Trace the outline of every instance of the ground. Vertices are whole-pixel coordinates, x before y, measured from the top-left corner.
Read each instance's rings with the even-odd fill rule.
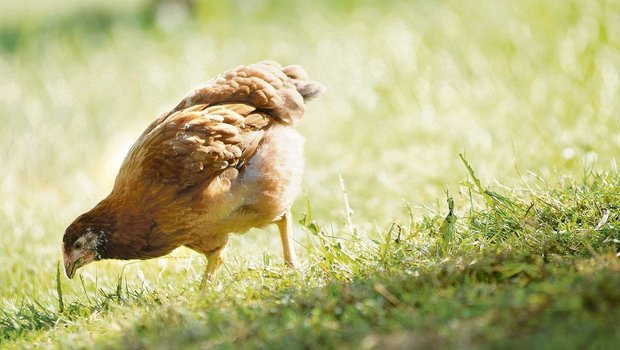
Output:
[[[465,3],[461,1],[230,1],[54,1],[35,7],[23,2],[6,2],[0,15],[0,227],[0,347],[5,348],[386,348],[613,348],[620,340],[620,265],[617,254],[620,237],[620,176],[616,165],[620,136],[620,1],[534,1]],[[103,261],[80,270],[77,280],[63,277],[60,246],[65,226],[109,192],[119,165],[132,142],[156,116],[174,106],[189,90],[225,69],[265,59],[302,64],[313,78],[327,86],[327,92],[311,104],[299,129],[306,139],[307,168],[302,192],[292,210],[297,222],[294,235],[302,267],[296,272],[284,267],[276,229],[254,230],[233,240],[217,281],[204,291],[198,290],[205,259],[182,248],[163,258],[142,262]]]

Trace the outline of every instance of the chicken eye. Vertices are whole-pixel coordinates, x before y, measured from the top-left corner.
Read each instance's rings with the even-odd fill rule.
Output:
[[[75,242],[74,246],[74,250],[79,250],[81,249],[83,244],[81,243],[83,242],[77,241],[79,242]]]

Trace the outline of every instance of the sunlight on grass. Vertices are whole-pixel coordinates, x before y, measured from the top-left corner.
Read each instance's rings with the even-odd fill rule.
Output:
[[[604,282],[619,266],[612,258],[618,238],[618,186],[616,158],[620,144],[620,1],[479,2],[475,6],[461,1],[312,2],[259,1],[199,2],[186,8],[183,1],[87,2],[57,0],[36,8],[19,2],[3,3],[0,18],[0,198],[0,342],[19,347],[30,341],[62,347],[119,346],[174,346],[174,337],[158,327],[169,321],[182,333],[180,344],[197,346],[240,345],[246,339],[256,347],[279,344],[275,329],[283,325],[269,318],[284,304],[292,308],[281,319],[296,345],[337,346],[353,339],[369,348],[397,344],[458,346],[447,323],[470,335],[474,347],[476,336],[499,341],[522,328],[505,320],[509,311],[487,311],[506,301],[524,324],[528,312],[550,318],[570,313],[564,331],[578,324],[573,313],[605,306],[619,296]],[[265,59],[301,64],[328,92],[308,105],[308,114],[299,129],[306,138],[307,164],[302,193],[294,208],[297,248],[306,266],[300,275],[283,269],[277,232],[259,229],[232,240],[220,282],[210,291],[194,296],[205,258],[184,248],[166,257],[145,262],[101,262],[84,268],[78,280],[55,279],[62,235],[69,222],[108,194],[125,153],[149,122],[172,107],[191,89],[223,70]],[[543,278],[547,273],[581,292],[579,302]],[[333,338],[320,332],[322,322],[337,329],[342,321],[353,329]],[[606,291],[600,300],[577,281],[584,278]],[[447,221],[446,191],[454,203],[454,223]],[[504,328],[492,337],[482,330],[497,321]],[[323,292],[328,294],[324,309],[311,307]],[[596,326],[617,315],[593,317]],[[575,302],[563,309],[553,297]],[[244,326],[268,318],[264,328]],[[204,330],[202,325],[220,322],[223,327]],[[312,344],[303,342],[308,333],[319,337]],[[141,328],[154,337],[141,342]],[[346,187],[348,202],[344,203],[340,178]],[[418,341],[405,334],[415,327]],[[208,309],[209,303],[225,305],[218,310]],[[65,311],[58,310],[61,292]],[[103,331],[114,335],[103,340]]]

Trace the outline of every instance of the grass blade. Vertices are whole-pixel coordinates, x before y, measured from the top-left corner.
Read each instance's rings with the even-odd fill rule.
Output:
[[[475,174],[474,170],[473,169],[463,155],[464,154],[459,154],[459,156],[464,164],[469,174],[472,178],[476,187],[485,200],[485,201],[489,207],[495,207],[495,204],[492,197],[486,192],[488,191],[484,189],[479,179]]]
[[[453,238],[454,234],[454,225],[456,222],[457,218],[454,214],[454,202],[452,197],[447,194],[447,200],[449,211],[445,218],[441,226],[440,230],[442,237],[442,249],[444,253],[448,251],[448,248]]]
[[[57,262],[56,282],[57,286],[58,303],[59,307],[59,313],[63,313],[64,309],[63,294],[62,292],[60,266],[60,262]]]

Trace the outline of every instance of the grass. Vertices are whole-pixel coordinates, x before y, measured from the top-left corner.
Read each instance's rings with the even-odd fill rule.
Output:
[[[129,284],[126,278],[118,276],[117,285],[83,292],[72,296],[73,301],[63,307],[63,293],[58,287],[57,302],[46,306],[34,299],[5,309],[0,324],[6,339],[22,339],[21,345],[52,341],[59,347],[146,348],[240,346],[282,348],[358,346],[369,347],[518,347],[610,347],[619,340],[615,326],[620,298],[616,245],[620,242],[617,213],[600,216],[601,210],[613,210],[620,198],[620,177],[593,174],[585,184],[565,184],[561,190],[530,194],[532,198],[504,197],[488,190],[492,206],[478,209],[455,223],[453,240],[447,244],[441,234],[444,218],[434,217],[393,224],[375,239],[332,232],[307,215],[301,223],[308,236],[307,263],[299,274],[267,259],[263,264],[228,271],[209,291],[197,291],[197,283],[176,283],[163,280],[155,287]],[[57,286],[62,285],[60,273],[57,269]],[[518,224],[513,219],[529,217]]]
[[[519,1],[508,5],[485,0],[474,7],[458,1],[381,2],[273,2],[200,2],[191,11],[177,3],[139,2],[61,2],[42,11],[12,4],[0,17],[0,159],[4,169],[0,181],[0,347],[5,348],[337,348],[612,348],[620,339],[618,329],[620,293],[618,268],[620,182],[617,167],[620,73],[620,1]],[[77,279],[68,281],[59,270],[61,236],[68,223],[107,194],[126,149],[152,119],[172,106],[193,87],[226,68],[267,58],[304,65],[312,77],[326,84],[328,92],[308,106],[308,116],[299,128],[306,138],[307,168],[302,193],[295,207],[297,249],[304,266],[296,272],[284,268],[275,230],[256,230],[233,240],[217,283],[205,291],[197,289],[205,261],[198,255],[182,248],[163,258],[142,262],[101,262],[82,269]]]

